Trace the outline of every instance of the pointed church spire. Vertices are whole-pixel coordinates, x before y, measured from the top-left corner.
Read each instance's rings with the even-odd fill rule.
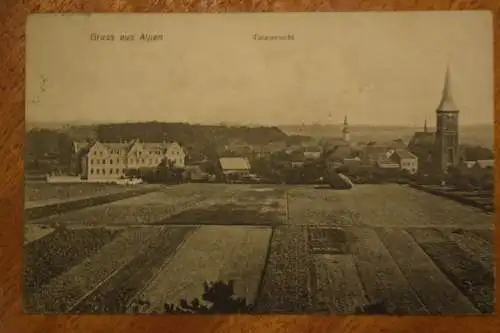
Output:
[[[458,111],[458,109],[455,104],[451,91],[451,78],[449,64],[446,69],[445,80],[442,95],[441,101],[437,109],[438,113],[440,111],[448,112],[446,111]]]
[[[349,132],[350,132],[348,125],[347,114],[346,112],[344,119],[344,125],[342,130],[343,136],[343,140],[348,142],[350,140],[350,136]]]

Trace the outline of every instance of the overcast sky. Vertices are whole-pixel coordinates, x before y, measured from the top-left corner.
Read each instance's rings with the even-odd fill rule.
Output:
[[[422,125],[424,117],[430,117],[434,126],[434,114],[442,91],[446,66],[450,66],[453,97],[461,111],[461,124],[493,123],[493,69],[492,18],[490,12],[453,12],[262,14],[168,14],[33,15],[29,20],[27,31],[27,121],[93,121],[97,122],[152,121],[207,123],[227,122],[277,124],[341,123],[346,112],[351,124],[397,125]],[[107,33],[163,33],[163,40],[154,42],[90,41],[91,32]],[[294,41],[254,41],[254,33],[262,35],[294,35]]]

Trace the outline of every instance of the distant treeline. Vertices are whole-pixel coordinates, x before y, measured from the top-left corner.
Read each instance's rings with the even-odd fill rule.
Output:
[[[96,128],[97,137],[104,141],[115,141],[139,138],[145,141],[157,142],[164,139],[168,140],[177,141],[183,144],[187,144],[195,142],[202,142],[223,143],[231,140],[238,139],[253,145],[261,145],[276,141],[285,141],[289,137],[277,127],[238,127],[218,125],[202,125],[182,123],[170,123],[148,122],[146,123],[133,123],[111,124],[98,125]]]

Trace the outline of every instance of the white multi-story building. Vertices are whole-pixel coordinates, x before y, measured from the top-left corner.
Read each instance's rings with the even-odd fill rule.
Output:
[[[82,178],[87,179],[109,179],[122,177],[127,169],[151,168],[160,165],[163,161],[168,160],[175,168],[184,168],[186,154],[183,148],[176,142],[163,142],[159,143],[141,142],[138,139],[131,142],[111,143],[97,141],[88,147],[88,151],[82,156],[81,161]]]

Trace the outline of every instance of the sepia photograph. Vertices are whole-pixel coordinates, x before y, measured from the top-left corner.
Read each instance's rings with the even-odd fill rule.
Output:
[[[23,312],[34,314],[281,314],[488,315],[495,311],[494,221],[494,132],[493,17],[488,11],[411,12],[175,14],[33,14],[28,17],[26,32],[26,136],[24,156]]]

